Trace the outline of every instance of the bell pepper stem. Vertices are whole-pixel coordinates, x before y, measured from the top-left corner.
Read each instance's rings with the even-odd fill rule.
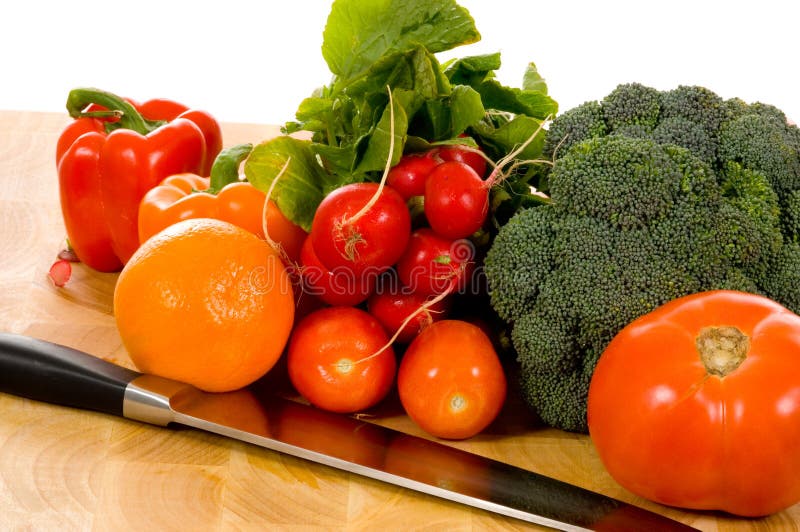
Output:
[[[118,117],[118,121],[106,123],[106,130],[111,131],[115,129],[129,129],[145,135],[163,125],[165,121],[157,121],[145,119],[131,103],[116,95],[109,92],[93,88],[77,88],[70,91],[66,105],[69,115],[74,118],[91,117],[101,118]],[[90,104],[95,104],[103,107],[103,110],[91,111],[85,111]]]
[[[210,171],[210,185],[207,191],[212,194],[216,194],[226,185],[239,181],[239,168],[242,162],[248,157],[252,150],[253,145],[248,143],[236,145],[223,150],[219,153],[214,162]]]
[[[118,110],[104,111],[97,110],[99,111],[87,111],[80,113],[80,117],[103,118],[114,118],[118,119],[123,116],[123,112]]]

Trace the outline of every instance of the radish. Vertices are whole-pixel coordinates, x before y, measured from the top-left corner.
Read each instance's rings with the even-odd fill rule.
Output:
[[[322,264],[328,269],[349,268],[357,277],[366,274],[376,275],[392,266],[403,253],[410,237],[411,227],[410,215],[404,199],[390,187],[372,183],[353,183],[338,188],[325,197],[318,207],[313,220],[310,234],[313,248]]]
[[[396,335],[395,341],[406,344],[412,341],[423,328],[434,322],[445,318],[450,306],[449,299],[432,302],[428,296],[399,287],[395,282],[385,290],[378,291],[368,298],[367,306],[368,312],[381,322],[388,335]]]
[[[72,269],[69,259],[60,258],[52,264],[48,272],[48,277],[56,287],[64,287],[71,277]]]
[[[328,269],[321,263],[314,250],[310,236],[304,240],[300,253],[300,271],[304,291],[319,298],[323,302],[332,306],[355,306],[366,300],[370,296],[376,281],[376,276],[365,275],[356,277],[348,268],[336,268],[332,271]]]
[[[371,275],[375,276],[391,267],[403,253],[410,237],[411,217],[403,197],[386,183],[395,147],[394,106],[391,88],[387,86],[390,116],[390,140],[386,163],[380,183],[361,182],[345,185],[328,194],[318,206],[313,219],[310,234],[313,248],[321,263],[330,270],[341,267],[350,269],[355,276]]]
[[[396,268],[399,279],[408,290],[427,295],[434,295],[451,293],[465,288],[474,269],[475,252],[473,244],[465,239],[454,240],[445,238],[437,234],[429,228],[420,228],[413,232],[406,251],[397,263]]]
[[[487,162],[486,158],[478,148],[473,148],[457,145],[443,146],[438,149],[438,156],[443,162],[448,161],[456,161],[465,163],[473,169],[481,178],[485,175],[487,168]]]
[[[387,178],[387,184],[398,192],[406,200],[415,196],[422,196],[425,191],[425,183],[428,176],[431,172],[441,161],[437,156],[437,150],[431,150],[426,152],[410,154],[403,156],[398,163],[389,172]]]
[[[466,238],[478,231],[484,225],[489,209],[489,186],[468,164],[458,161],[447,161],[437,166],[428,177],[425,184],[424,211],[430,227],[441,236],[452,239]]]

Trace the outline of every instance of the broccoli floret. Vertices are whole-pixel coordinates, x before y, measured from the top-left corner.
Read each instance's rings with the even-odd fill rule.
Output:
[[[762,104],[751,108],[751,112],[743,112],[735,118],[721,126],[720,135],[719,158],[723,161],[735,161],[748,168],[762,172],[770,182],[782,204],[793,191],[800,189],[800,157],[797,137],[793,131],[797,127],[788,125],[782,113]]]
[[[538,294],[538,288],[545,281],[547,273],[552,269],[552,249],[550,245],[554,238],[554,234],[550,221],[551,209],[531,208],[521,211],[504,226],[510,228],[496,236],[495,241],[509,252],[508,259],[503,268],[492,271],[493,283],[500,289],[495,293],[516,293],[516,298],[504,300],[493,300],[492,304],[502,319],[511,322],[529,313]],[[524,226],[522,230],[514,230],[517,225]]]
[[[599,218],[618,227],[626,228],[642,226],[650,220],[663,216],[671,206],[673,200],[671,191],[679,187],[682,175],[679,167],[672,165],[668,155],[656,142],[624,136],[611,136],[587,140],[571,150],[569,156],[559,160],[550,176],[550,193],[556,209],[575,214]],[[650,173],[647,168],[661,167],[664,172]]]
[[[550,174],[551,203],[518,212],[498,233],[484,261],[492,306],[512,325],[511,340],[519,360],[524,398],[546,423],[566,430],[586,432],[585,412],[588,387],[596,361],[615,334],[634,319],[668,301],[698,291],[725,288],[769,294],[785,304],[795,304],[784,292],[792,289],[794,300],[800,299],[800,251],[793,254],[783,245],[777,196],[763,174],[732,162],[720,174],[688,148],[614,134],[578,142],[557,160]]]
[[[553,244],[554,268],[541,290],[549,289],[536,301],[551,309],[553,298],[565,303],[577,317],[578,328],[573,331],[578,345],[602,347],[634,316],[641,314],[674,296],[685,293],[685,283],[691,281],[686,265],[676,261],[662,250],[652,232],[661,226],[673,225],[668,217],[655,222],[649,226],[625,230],[602,219],[563,213],[560,217],[554,214],[556,234]],[[557,213],[557,208],[554,204],[550,207]]]
[[[721,188],[723,194],[730,202],[718,229],[717,236],[722,240],[736,243],[736,250],[739,262],[734,265],[743,267],[753,278],[758,279],[764,275],[768,264],[780,250],[783,243],[783,236],[781,230],[781,213],[777,195],[764,175],[757,171],[746,168],[737,163],[729,161],[723,170]]]
[[[639,83],[620,84],[601,101],[606,123],[611,131],[617,131],[618,129],[634,125],[642,126],[648,130],[652,130],[658,121],[660,112],[660,91]]]
[[[740,98],[735,97],[725,100],[723,106],[728,117],[728,121],[742,115],[750,110],[750,105]]]
[[[800,241],[800,190],[794,190],[785,197],[782,214],[783,233],[786,240],[792,242],[796,242]]]
[[[789,242],[782,247],[779,254],[775,258],[770,269],[761,281],[761,287],[765,295],[780,302],[789,309],[796,313],[800,313],[800,242]]]
[[[562,151],[566,150],[573,145],[590,138],[599,137],[607,135],[608,131],[603,115],[603,111],[599,103],[595,101],[591,101],[573,108],[561,114],[558,120],[553,122],[550,126],[544,142],[543,153],[548,158],[552,158]]]
[[[787,118],[784,112],[775,106],[761,102],[754,102],[745,108],[744,112],[747,114],[756,114],[766,119],[771,120],[780,125],[782,129],[786,129],[788,122]]]
[[[711,136],[707,130],[701,125],[684,117],[673,116],[660,121],[652,132],[651,137],[660,144],[674,144],[688,149],[704,161],[711,165],[715,163],[717,155],[718,145],[717,139]]]
[[[720,96],[705,87],[684,85],[661,93],[661,109],[660,120],[677,119],[687,120],[702,128],[709,136],[714,137],[722,123],[730,118],[731,111]]]
[[[523,317],[513,330],[512,341],[516,347],[530,354],[521,361],[521,388],[525,401],[532,405],[537,405],[536,412],[545,423],[572,431],[583,431],[585,426],[585,407],[584,398],[588,393],[590,378],[599,355],[566,357],[562,354],[580,352],[567,320],[563,318],[556,320],[551,316],[529,313]]]

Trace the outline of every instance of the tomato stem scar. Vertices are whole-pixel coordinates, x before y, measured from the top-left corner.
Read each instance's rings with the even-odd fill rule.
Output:
[[[336,369],[339,373],[346,374],[351,372],[354,368],[354,363],[351,359],[344,358],[337,361],[335,365]]]
[[[737,369],[746,358],[750,348],[750,338],[734,326],[714,326],[702,328],[694,341],[700,358],[709,374],[724,377]]]
[[[462,395],[457,393],[451,396],[449,404],[451,411],[458,412],[466,408],[467,404],[467,400]]]

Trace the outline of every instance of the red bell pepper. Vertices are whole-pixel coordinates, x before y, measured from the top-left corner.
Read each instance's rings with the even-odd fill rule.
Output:
[[[74,89],[68,96],[67,108],[74,121],[65,128],[58,141],[56,151],[62,212],[70,245],[79,259],[93,269],[106,272],[119,270],[139,246],[137,221],[139,204],[144,194],[169,175],[185,172],[207,175],[222,144],[219,124],[206,112],[188,109],[180,104],[166,100],[154,100],[138,104],[97,89]]]

